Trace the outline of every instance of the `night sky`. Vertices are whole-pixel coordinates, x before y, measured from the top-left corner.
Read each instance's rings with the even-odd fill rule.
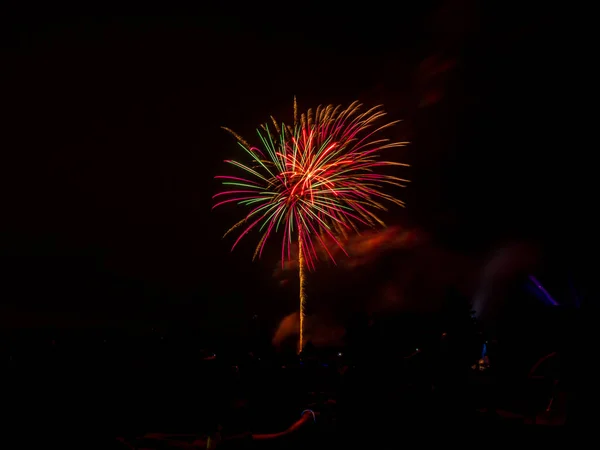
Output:
[[[259,17],[191,14],[185,17],[98,19],[5,16],[1,58],[0,261],[2,267],[0,303],[2,325],[106,323],[125,319],[142,323],[171,318],[203,323],[224,316],[232,328],[257,312],[279,317],[292,311],[294,304],[281,299],[272,276],[275,259],[251,263],[252,247],[244,244],[232,255],[221,234],[239,217],[235,210],[211,211],[211,197],[218,187],[212,178],[226,169],[221,160],[239,155],[234,142],[219,126],[227,126],[248,137],[270,115],[289,119],[295,94],[302,108],[359,100],[368,105],[383,103],[394,119],[404,119],[395,136],[413,143],[397,157],[414,165],[410,172],[411,186],[403,193],[409,208],[388,218],[393,223],[409,223],[431,232],[440,245],[466,252],[481,252],[509,239],[528,239],[541,243],[555,270],[577,269],[590,259],[594,214],[588,202],[591,149],[579,144],[576,116],[585,113],[573,102],[580,99],[572,40],[558,26],[560,16],[551,11],[482,8],[471,1],[449,1],[399,7],[396,13],[278,16],[273,12]],[[436,76],[422,70],[423,62],[432,57],[446,70]]]

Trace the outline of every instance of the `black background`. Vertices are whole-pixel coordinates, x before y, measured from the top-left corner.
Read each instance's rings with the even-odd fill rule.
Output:
[[[395,4],[394,9],[317,9],[309,4],[295,11],[238,11],[238,15],[196,12],[180,16],[101,18],[6,13],[1,52],[0,201],[1,318],[3,326],[72,325],[126,323],[141,325],[171,319],[236,330],[258,311],[276,319],[294,310],[295,300],[282,295],[272,277],[275,258],[251,264],[251,241],[230,255],[230,241],[219,238],[241,215],[235,209],[211,212],[211,197],[218,187],[212,177],[226,170],[221,160],[237,155],[235,144],[219,126],[228,126],[247,136],[270,115],[289,119],[294,95],[302,108],[329,103],[383,103],[394,118],[406,119],[395,133],[413,142],[397,159],[412,162],[411,185],[403,194],[410,207],[391,216],[391,223],[409,223],[432,232],[441,245],[464,252],[485,251],[509,239],[525,239],[542,243],[550,273],[593,273],[586,262],[594,258],[593,141],[586,142],[585,36],[566,20],[566,13],[545,7],[459,1],[429,2]],[[443,82],[443,99],[430,107],[418,107],[424,94],[418,65],[435,53],[457,63]]]

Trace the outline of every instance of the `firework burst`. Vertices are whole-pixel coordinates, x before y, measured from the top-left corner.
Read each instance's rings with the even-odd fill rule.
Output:
[[[299,350],[303,345],[303,324],[305,297],[305,268],[313,270],[318,259],[318,249],[322,248],[335,264],[333,253],[329,248],[332,243],[346,253],[341,239],[365,227],[386,226],[377,214],[386,210],[385,202],[403,206],[403,202],[385,192],[385,187],[390,185],[404,187],[408,180],[382,173],[381,169],[391,166],[408,166],[402,163],[380,160],[381,150],[405,146],[407,142],[393,142],[381,137],[381,133],[398,122],[378,124],[385,114],[379,106],[362,112],[360,103],[355,102],[345,109],[339,106],[318,107],[298,116],[297,104],[294,99],[294,122],[291,127],[273,120],[257,130],[261,147],[252,146],[236,133],[227,128],[247,155],[247,162],[225,161],[239,170],[239,176],[217,176],[228,189],[214,195],[214,208],[231,202],[249,209],[245,217],[228,230],[225,236],[237,229],[241,230],[231,250],[251,231],[257,229],[261,234],[253,258],[260,257],[269,238],[278,232],[282,233],[281,261],[292,258],[292,243],[297,241],[300,282],[300,329]]]

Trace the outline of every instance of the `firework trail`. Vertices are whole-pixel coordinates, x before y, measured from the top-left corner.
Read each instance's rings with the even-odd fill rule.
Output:
[[[227,160],[239,173],[234,176],[216,176],[227,189],[213,196],[215,203],[213,208],[226,204],[233,203],[249,209],[245,217],[228,230],[225,236],[239,228],[241,232],[233,244],[232,251],[244,236],[256,228],[261,234],[253,258],[260,257],[268,239],[277,232],[282,232],[281,263],[292,258],[292,243],[297,241],[300,283],[300,327],[299,350],[303,347],[303,322],[305,301],[305,269],[314,270],[320,248],[335,263],[331,245],[337,246],[346,255],[341,238],[364,227],[386,226],[377,214],[387,210],[383,202],[404,206],[403,202],[384,191],[386,186],[405,186],[408,180],[379,172],[384,167],[408,165],[379,159],[381,150],[405,146],[407,142],[394,142],[380,137],[381,133],[398,122],[376,125],[386,114],[378,106],[363,112],[361,103],[354,102],[347,108],[329,106],[310,109],[299,116],[296,102],[294,99],[294,122],[292,127],[273,120],[257,130],[261,148],[252,146],[236,133],[227,128],[247,155],[247,162]]]

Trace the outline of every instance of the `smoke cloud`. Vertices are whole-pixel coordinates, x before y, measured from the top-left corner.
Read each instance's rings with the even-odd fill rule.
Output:
[[[493,252],[491,256],[467,255],[438,246],[426,233],[416,229],[409,230],[398,227],[391,227],[379,232],[371,232],[350,238],[345,242],[346,256],[340,251],[335,254],[337,265],[333,266],[323,262],[316,271],[310,274],[309,316],[305,320],[306,341],[312,341],[315,346],[333,346],[342,343],[345,332],[344,327],[353,313],[376,315],[410,312],[419,313],[440,313],[448,300],[450,290],[472,300],[473,307],[479,320],[492,326],[501,305],[507,296],[508,288],[521,276],[525,276],[534,271],[539,259],[536,249],[526,244],[517,243],[505,246]],[[273,338],[273,343],[276,347],[298,335],[298,313],[291,313],[282,320]],[[297,286],[297,263],[291,260],[274,272],[275,276],[284,281],[289,280],[292,291]]]

